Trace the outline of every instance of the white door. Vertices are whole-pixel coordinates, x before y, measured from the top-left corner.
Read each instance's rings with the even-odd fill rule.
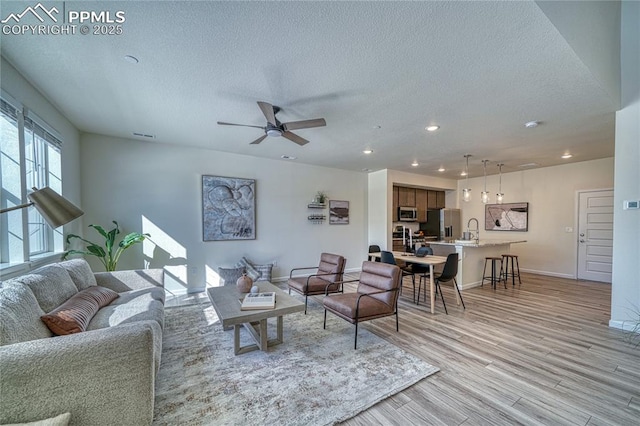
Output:
[[[605,190],[601,191],[579,192],[578,254],[578,279],[598,281],[611,283],[613,234],[613,190]]]

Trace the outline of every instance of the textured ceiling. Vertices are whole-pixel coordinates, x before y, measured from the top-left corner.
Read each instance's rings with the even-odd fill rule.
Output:
[[[387,168],[457,179],[464,166],[463,154],[471,153],[470,176],[482,175],[482,159],[489,159],[488,173],[495,174],[497,161],[505,163],[504,172],[519,170],[519,165],[533,162],[545,166],[614,156],[615,96],[608,92],[535,2],[65,2],[65,10],[123,10],[126,16],[122,35],[2,35],[2,55],[34,84],[82,131],[135,139],[133,132],[156,135],[152,143],[171,143],[278,159],[284,154],[297,157],[298,162],[355,170]],[[295,131],[312,142],[302,148],[283,138],[268,138],[259,145],[248,145],[262,134],[261,129],[218,126],[216,120],[262,126],[266,122],[255,101],[262,100],[281,106],[280,121],[325,117],[328,126]],[[27,2],[2,2],[1,17],[23,10]],[[433,123],[442,127],[436,133],[425,132],[424,127]],[[542,121],[536,129],[525,129],[525,121]],[[125,54],[140,59],[137,65],[123,60]],[[566,150],[575,156],[568,161],[559,158]],[[590,64],[598,63],[598,56],[588,58]],[[362,154],[364,148],[374,149],[371,155]]]

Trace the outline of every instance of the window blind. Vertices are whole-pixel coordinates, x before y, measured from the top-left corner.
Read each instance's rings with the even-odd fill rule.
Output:
[[[29,117],[25,116],[24,119],[24,124],[25,128],[31,131],[35,135],[39,137],[55,148],[60,151],[62,148],[62,142],[55,136],[46,130],[36,122]]]

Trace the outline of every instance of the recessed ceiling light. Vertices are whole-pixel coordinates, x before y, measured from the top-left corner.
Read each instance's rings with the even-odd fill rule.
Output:
[[[362,171],[367,172],[371,172],[372,170],[368,168],[363,168]]]
[[[560,157],[563,159],[568,159],[572,157],[572,154],[568,153],[566,153]]]
[[[366,149],[364,150],[363,151],[364,154],[369,154],[373,153],[373,150],[369,149]]]
[[[430,125],[432,126],[427,126],[425,129],[430,132],[432,132],[437,130],[441,127],[437,125]]]
[[[282,155],[281,158],[283,159],[290,160],[294,160],[298,158],[294,156],[292,156],[286,155]]]
[[[414,160],[411,164],[411,166],[415,167],[419,166],[419,163],[418,162]]]
[[[139,63],[139,61],[136,57],[129,55],[125,55],[124,58],[124,60],[130,63],[135,64]]]
[[[526,123],[525,122],[525,127],[528,128],[533,128],[537,127],[540,123],[539,121],[530,121]]]
[[[538,163],[532,162],[531,163],[527,163],[518,165],[518,167],[525,168],[534,167],[538,167],[539,165]]]
[[[466,176],[467,174],[467,172],[466,171],[462,171],[460,174],[460,176]]]
[[[440,167],[438,170],[438,172],[444,172],[445,170],[445,168],[444,167]]]
[[[381,129],[381,126],[380,125],[376,125],[372,128],[374,129],[378,130],[376,129]]]

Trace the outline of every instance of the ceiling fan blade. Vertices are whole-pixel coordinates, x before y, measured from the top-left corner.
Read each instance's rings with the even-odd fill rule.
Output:
[[[252,142],[249,144],[258,144],[262,142],[267,136],[266,134],[264,135]]]
[[[326,122],[324,118],[319,118],[317,119],[313,119],[297,121],[292,122],[284,123],[282,125],[285,131],[309,128],[326,126]]]
[[[257,102],[264,115],[269,123],[273,124],[275,127],[276,123],[276,120],[273,106],[270,104],[266,102],[259,101]]]
[[[291,132],[287,131],[286,131],[282,133],[282,136],[292,141],[301,146],[305,145],[305,144],[309,143],[309,141]]]
[[[230,123],[226,122],[222,122],[218,121],[217,124],[220,125],[240,126],[245,127],[250,127],[259,128],[264,130],[265,129],[264,126],[249,125]]]

